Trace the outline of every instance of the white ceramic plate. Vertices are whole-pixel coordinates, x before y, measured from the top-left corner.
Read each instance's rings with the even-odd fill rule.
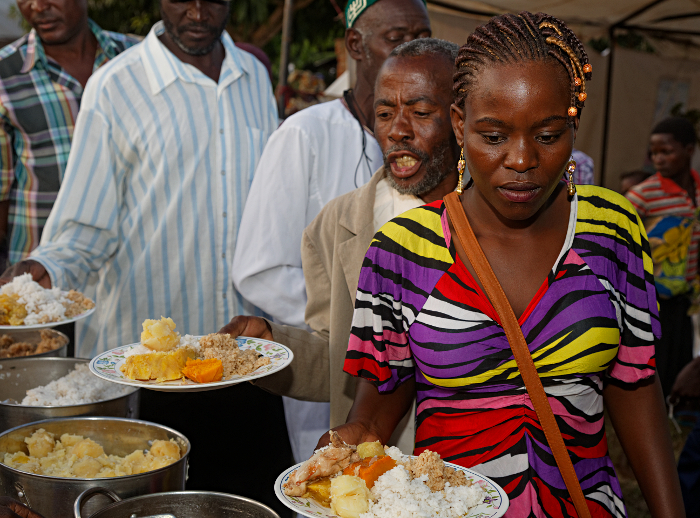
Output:
[[[13,325],[0,325],[0,331],[9,330],[31,330],[51,328],[57,327],[57,326],[74,322],[81,320],[87,317],[95,312],[96,307],[95,307],[75,317],[57,322],[50,322],[41,324],[12,326]]]
[[[132,344],[109,350],[93,358],[89,365],[91,372],[101,378],[112,382],[159,391],[183,392],[187,391],[192,392],[213,390],[260,378],[275,373],[288,366],[293,359],[293,351],[278,343],[262,339],[243,337],[237,337],[238,345],[241,350],[252,349],[270,359],[271,363],[258,369],[249,375],[243,376],[235,376],[224,381],[208,383],[197,383],[187,379],[163,382],[131,380],[125,377],[120,368],[125,362],[124,352],[140,344]]]
[[[447,465],[466,474],[467,479],[481,486],[486,493],[485,501],[473,508],[464,518],[498,518],[504,515],[509,505],[509,498],[503,489],[488,478],[456,464],[444,463]],[[278,476],[274,486],[275,494],[282,503],[294,511],[310,518],[337,518],[330,509],[322,506],[312,499],[286,496],[283,491],[283,485],[288,479],[291,473],[299,467],[301,463],[288,469]]]

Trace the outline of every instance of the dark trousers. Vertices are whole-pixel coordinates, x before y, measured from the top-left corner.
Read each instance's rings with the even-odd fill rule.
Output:
[[[294,464],[287,433],[281,397],[272,395],[247,382],[223,389],[192,393],[168,393],[142,389],[140,419],[155,422],[173,428],[186,436],[191,443],[187,489],[225,492],[251,498],[267,505],[273,509],[283,518],[291,517],[292,513],[275,496],[273,486],[276,479],[281,472]]]
[[[688,297],[680,295],[669,299],[659,299],[662,336],[656,347],[656,367],[663,391],[665,397],[669,395],[676,377],[682,368],[692,360],[693,338],[693,327],[691,318],[687,314],[690,304]]]

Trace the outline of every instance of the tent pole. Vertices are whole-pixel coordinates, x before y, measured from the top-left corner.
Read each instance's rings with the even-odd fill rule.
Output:
[[[608,145],[610,125],[611,98],[613,78],[613,65],[615,50],[615,26],[611,26],[608,35],[610,43],[610,52],[608,56],[606,86],[606,93],[605,102],[601,156],[601,172],[599,182],[600,187],[605,185],[605,175],[607,171],[607,165]]]
[[[287,84],[288,75],[289,55],[292,34],[292,29],[294,0],[285,0],[283,14],[282,39],[278,83],[278,91],[280,91],[280,95],[278,99],[278,110],[280,118],[284,118],[284,112],[285,108],[284,101],[284,96],[281,92]]]

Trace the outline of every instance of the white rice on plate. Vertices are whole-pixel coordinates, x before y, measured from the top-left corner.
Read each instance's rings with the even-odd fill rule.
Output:
[[[368,512],[360,514],[360,518],[413,518],[417,517],[434,518],[459,518],[465,516],[471,509],[484,501],[485,493],[477,483],[470,486],[451,487],[448,482],[443,491],[431,491],[425,483],[427,475],[412,480],[408,471],[403,466],[399,465],[380,476],[370,491],[376,502],[370,500]]]
[[[59,322],[71,317],[66,315],[67,307],[75,305],[69,296],[74,294],[84,301],[84,297],[76,292],[65,292],[57,287],[46,289],[34,281],[31,274],[27,273],[15,277],[10,283],[6,284],[0,288],[0,294],[17,297],[17,302],[25,306],[27,315],[24,319],[23,325],[29,326],[51,322]],[[81,308],[80,312],[86,312],[88,308]]]
[[[44,386],[40,386],[29,390],[20,405],[31,406],[65,406],[92,403],[116,398],[127,394],[134,389],[103,380],[90,373],[88,363],[77,364],[75,369],[65,376],[51,382]]]

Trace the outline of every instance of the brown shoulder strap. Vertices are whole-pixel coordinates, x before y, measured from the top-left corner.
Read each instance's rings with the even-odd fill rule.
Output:
[[[571,460],[532,358],[518,321],[502,288],[488,262],[472,230],[457,193],[453,191],[444,198],[449,216],[457,236],[488,297],[499,316],[519,370],[556,462],[572,500],[579,518],[590,518],[590,513]]]

